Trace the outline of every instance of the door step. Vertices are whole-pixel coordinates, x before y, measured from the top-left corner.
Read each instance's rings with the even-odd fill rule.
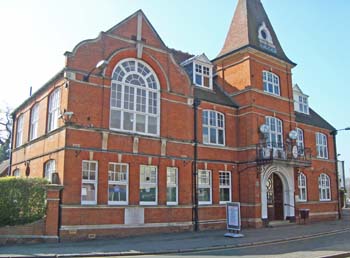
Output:
[[[295,222],[291,222],[288,220],[277,220],[273,221],[269,221],[268,226],[269,227],[278,227],[289,226],[295,224]]]

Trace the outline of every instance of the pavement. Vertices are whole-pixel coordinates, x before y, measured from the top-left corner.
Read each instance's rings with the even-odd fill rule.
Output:
[[[113,239],[99,239],[76,242],[28,244],[0,246],[0,257],[84,257],[132,255],[184,253],[188,252],[232,248],[245,247],[263,245],[270,243],[282,243],[284,242],[350,231],[350,209],[343,209],[343,218],[340,220],[317,223],[297,224],[293,223],[283,226],[273,227],[258,229],[243,229],[241,233],[245,236],[241,238],[232,238],[224,237],[226,230],[191,232],[160,234]]]

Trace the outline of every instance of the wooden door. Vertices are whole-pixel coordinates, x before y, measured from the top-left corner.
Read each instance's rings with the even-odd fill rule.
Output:
[[[282,182],[280,178],[277,174],[273,174],[273,182],[274,196],[273,201],[274,199],[274,220],[283,220],[284,218],[284,212],[283,193],[283,186]]]

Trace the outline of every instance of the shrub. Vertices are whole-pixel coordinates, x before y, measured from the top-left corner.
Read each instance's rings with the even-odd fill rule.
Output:
[[[16,225],[30,223],[44,217],[46,209],[46,186],[48,183],[46,179],[38,178],[24,178],[6,177],[4,178],[0,178],[0,226],[9,225]]]

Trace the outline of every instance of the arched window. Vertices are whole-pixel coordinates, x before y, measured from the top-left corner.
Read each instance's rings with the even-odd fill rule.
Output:
[[[263,83],[264,91],[272,94],[280,96],[280,86],[279,77],[275,74],[271,72],[267,71],[263,71]]]
[[[327,140],[327,136],[325,134],[316,132],[316,142],[317,158],[328,159],[328,153]]]
[[[267,141],[267,146],[271,148],[282,148],[283,146],[283,135],[282,122],[280,119],[273,117],[269,117],[269,116],[265,118],[266,122],[266,123],[269,127],[270,130],[269,131]]]
[[[218,112],[211,110],[204,110],[202,114],[202,119],[203,143],[208,144],[225,145],[225,130],[224,119],[224,115]]]
[[[22,145],[23,143],[23,127],[24,119],[23,115],[20,115],[17,120],[16,141],[16,147],[18,147]]]
[[[47,132],[53,131],[54,129],[58,128],[58,120],[60,113],[60,88],[59,88],[55,90],[54,90],[49,97],[48,116]]]
[[[13,176],[16,177],[20,177],[20,171],[18,168],[13,171]]]
[[[307,201],[307,185],[306,176],[301,172],[300,171],[298,178],[299,197],[299,201],[303,201],[303,202]]]
[[[304,155],[304,137],[303,130],[299,128],[296,129],[297,133],[297,137],[296,142],[298,150],[298,154],[300,155]]]
[[[56,167],[55,160],[50,160],[45,163],[45,168],[44,175],[46,179],[50,182],[52,182],[52,175],[55,171],[56,173]]]
[[[110,109],[110,129],[124,131],[153,135],[159,135],[160,96],[159,92],[160,90],[158,79],[152,69],[145,63],[139,60],[133,59],[125,59],[118,64],[115,68],[112,77]]]
[[[330,180],[329,176],[325,174],[321,174],[319,177],[319,193],[320,201],[330,201],[331,199],[330,184]]]

